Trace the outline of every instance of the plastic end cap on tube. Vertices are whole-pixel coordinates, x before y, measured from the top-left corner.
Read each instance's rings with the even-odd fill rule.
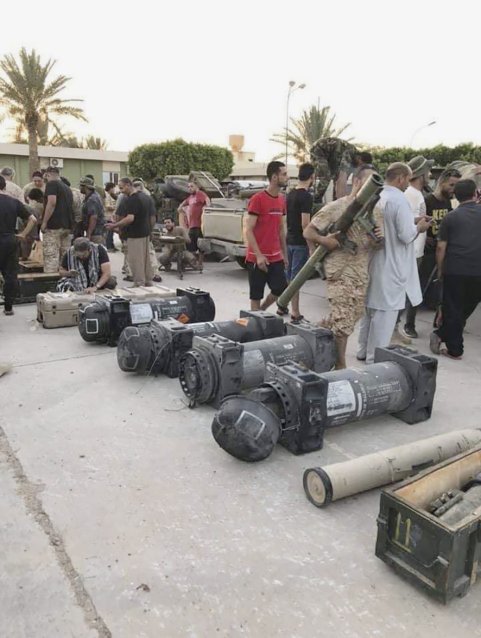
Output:
[[[278,417],[268,408],[259,402],[241,395],[235,395],[225,399],[222,403],[212,422],[212,434],[219,446],[234,457],[247,462],[253,462],[266,459],[272,452],[280,436],[280,423]]]
[[[311,503],[317,507],[321,508],[324,507],[332,502],[333,490],[330,478],[326,472],[321,468],[310,468],[305,471],[303,477],[303,484],[306,496]]]
[[[147,370],[151,356],[152,344],[148,330],[132,326],[124,328],[119,338],[117,348],[117,358],[118,364],[121,370],[127,372],[134,372],[138,374],[142,374]]]

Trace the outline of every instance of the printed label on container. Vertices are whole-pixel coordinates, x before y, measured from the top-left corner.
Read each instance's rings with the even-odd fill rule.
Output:
[[[329,383],[327,399],[327,416],[333,416],[343,414],[348,414],[356,410],[356,401],[355,394],[349,381],[345,380],[341,380]]]
[[[132,324],[148,323],[152,320],[153,316],[153,312],[150,304],[131,304],[130,311]]]

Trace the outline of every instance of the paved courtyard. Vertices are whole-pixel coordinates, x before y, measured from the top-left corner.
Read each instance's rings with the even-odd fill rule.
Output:
[[[279,446],[268,460],[255,465],[238,462],[218,447],[209,432],[214,409],[206,406],[189,411],[176,379],[133,377],[119,371],[115,349],[83,342],[76,328],[45,330],[35,320],[35,305],[17,306],[14,318],[0,317],[0,360],[13,362],[14,370],[0,379],[1,412],[0,425],[0,637],[4,638],[212,638],[400,637],[481,636],[481,583],[474,585],[466,597],[443,606],[403,580],[374,555],[379,491],[362,494],[317,511],[305,498],[301,479],[305,468],[341,460],[456,429],[481,426],[481,314],[478,310],[467,326],[464,361],[440,360],[433,418],[412,427],[390,416],[328,431],[323,451],[296,458]],[[165,286],[194,285],[210,291],[217,305],[217,319],[231,319],[248,304],[246,273],[233,263],[207,263],[204,274],[191,273],[180,283],[173,271],[164,277]],[[306,318],[317,320],[327,308],[322,281],[308,281],[301,302]],[[419,315],[419,350],[428,353],[431,312]],[[354,339],[348,349],[349,363],[356,366]],[[119,273],[120,255],[113,255],[115,270]]]

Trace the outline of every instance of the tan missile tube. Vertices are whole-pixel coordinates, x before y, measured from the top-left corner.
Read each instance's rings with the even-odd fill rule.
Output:
[[[303,483],[307,498],[317,507],[323,507],[334,501],[375,488],[399,481],[437,463],[468,450],[481,442],[481,429],[464,429],[424,439],[343,462],[317,468],[309,468],[304,472]]]

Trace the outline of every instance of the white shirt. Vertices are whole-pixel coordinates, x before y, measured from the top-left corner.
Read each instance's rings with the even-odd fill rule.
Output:
[[[404,193],[411,207],[414,217],[417,217],[426,215],[426,205],[422,192],[410,185]],[[414,242],[414,247],[416,259],[421,257],[424,255],[424,251],[426,239],[426,232],[420,233]]]
[[[414,249],[414,239],[418,235],[410,205],[402,191],[392,186],[386,185],[382,191],[379,204],[383,213],[384,231],[384,248],[373,251],[369,266],[369,281],[366,302],[368,308],[383,310],[400,310],[406,307],[406,294],[414,307],[422,302],[422,297]]]

